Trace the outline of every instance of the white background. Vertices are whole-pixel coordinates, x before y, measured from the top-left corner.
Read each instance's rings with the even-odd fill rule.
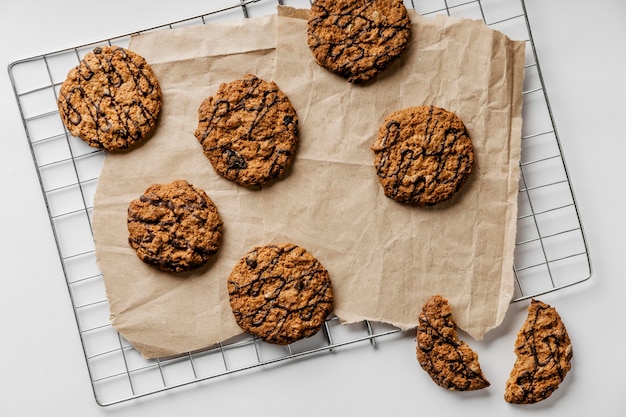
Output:
[[[533,406],[513,406],[502,400],[504,384],[515,358],[512,349],[516,333],[526,316],[527,301],[513,304],[503,323],[482,341],[467,340],[480,354],[481,364],[492,385],[489,389],[471,393],[449,392],[433,384],[416,362],[414,335],[409,333],[381,338],[376,349],[365,343],[329,354],[196,384],[106,408],[98,407],[93,395],[68,294],[37,177],[6,68],[10,62],[206,13],[218,2],[146,0],[109,0],[105,2],[67,0],[45,1],[24,0],[0,2],[0,242],[0,416],[39,416],[54,413],[66,416],[152,416],[240,415],[243,411],[263,415],[407,415],[521,416],[530,414],[624,416],[624,374],[626,367],[623,302],[626,297],[624,266],[624,191],[626,131],[623,126],[626,115],[626,2],[619,0],[527,0],[528,12],[546,84],[589,245],[593,269],[593,278],[581,284],[540,298],[558,308],[575,347],[573,369],[559,389],[548,400]]]

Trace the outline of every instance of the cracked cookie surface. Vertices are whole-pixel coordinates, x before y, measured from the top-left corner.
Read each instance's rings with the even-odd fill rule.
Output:
[[[479,364],[477,354],[464,342],[458,338],[455,323],[452,317],[452,310],[447,300],[438,295],[430,298],[424,305],[419,316],[417,331],[417,346],[416,351],[418,362],[436,384],[449,390],[460,391],[476,390],[488,387],[490,384],[483,374]]]
[[[110,151],[115,151],[130,148],[147,137],[155,127],[161,107],[161,90],[155,74],[144,58],[134,52],[118,46],[106,46],[95,48],[84,57],[76,67],[69,71],[66,79],[61,86],[57,103],[62,121],[72,135],[81,139],[93,147]]]
[[[206,264],[211,257],[217,253],[221,242],[223,224],[216,206],[204,191],[183,180],[177,180],[167,184],[153,184],[138,198],[130,202],[128,209],[127,225],[129,232],[128,240],[131,247],[135,249],[138,257],[146,263],[162,270],[172,272],[180,272],[194,269]]]
[[[298,117],[289,99],[274,82],[265,81],[252,74],[248,74],[243,79],[221,84],[216,94],[205,99],[200,106],[198,112],[199,121],[195,135],[216,172],[235,183],[245,186],[255,186],[262,185],[273,179],[282,177],[294,158],[298,140]]]
[[[375,155],[374,164],[378,178],[386,196],[398,202],[419,206],[431,206],[449,199],[457,192],[470,176],[474,162],[474,154],[473,145],[465,126],[460,118],[453,113],[442,108],[433,106],[417,106],[396,111],[387,116],[379,128],[378,137],[372,148]]]
[[[316,61],[320,66],[344,77],[350,82],[362,82],[367,81],[386,68],[402,53],[407,46],[411,32],[411,22],[404,4],[399,0],[372,0],[364,1],[342,0],[317,0],[312,4],[308,22],[307,41]]]
[[[228,279],[229,301],[236,321],[243,330],[273,344],[285,345],[317,333],[332,310],[333,302],[333,292],[328,272],[317,259],[303,248],[292,244],[276,244],[257,247],[248,252],[234,267]]]

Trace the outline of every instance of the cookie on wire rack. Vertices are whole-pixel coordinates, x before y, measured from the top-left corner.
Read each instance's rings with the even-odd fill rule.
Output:
[[[128,241],[131,247],[135,249],[138,257],[144,262],[161,270],[171,272],[181,272],[195,269],[204,265],[217,253],[222,239],[222,221],[216,206],[206,193],[185,180],[177,180],[166,184],[154,184],[147,188],[140,197],[131,201],[128,208],[127,223],[129,234]]]
[[[388,67],[407,47],[411,33],[411,22],[406,8],[401,0],[367,0],[363,1],[345,0],[316,0],[311,7],[308,23],[307,41],[317,63],[322,67],[346,78],[349,82],[356,83],[365,82]]]
[[[474,162],[473,144],[463,122],[456,114],[437,106],[417,106],[399,110],[389,114],[379,128],[377,141],[372,146],[375,156],[374,164],[378,178],[386,196],[398,202],[419,206],[432,206],[449,199],[457,192],[470,176]]]
[[[161,108],[161,91],[159,83],[152,69],[142,56],[130,50],[117,46],[104,46],[95,48],[84,57],[76,67],[70,70],[60,89],[57,104],[62,121],[69,132],[93,147],[110,151],[117,151],[130,148],[148,137],[155,127]]]
[[[288,98],[274,82],[269,82],[248,73],[244,78],[221,84],[216,94],[205,99],[201,104],[198,111],[199,122],[195,134],[202,147],[204,153],[211,163],[215,171],[224,177],[242,186],[260,186],[283,176],[293,160],[298,142],[298,118],[296,112]]]
[[[252,334],[269,343],[281,345],[289,344],[317,333],[332,310],[334,297],[329,273],[317,259],[304,248],[290,243],[255,247],[244,256],[234,267],[228,279],[229,302],[236,321],[245,333]]]

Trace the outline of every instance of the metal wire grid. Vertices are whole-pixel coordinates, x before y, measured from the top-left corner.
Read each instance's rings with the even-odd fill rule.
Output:
[[[368,341],[374,345],[377,338],[399,332],[395,327],[369,322],[342,326],[336,318],[329,319],[319,334],[286,347],[272,346],[245,334],[208,349],[174,358],[145,360],[111,327],[103,279],[96,263],[91,224],[94,194],[105,154],[71,137],[62,124],[56,106],[56,96],[68,70],[97,45],[117,45],[127,47],[132,34],[123,36],[14,62],[9,67],[9,72],[45,200],[77,323],[96,401],[100,405],[105,406],[260,366],[308,355],[330,352],[347,345]],[[586,241],[541,73],[523,0],[412,0],[405,3],[425,16],[439,14],[483,20],[489,26],[527,44],[524,87],[522,155],[514,270],[516,281],[514,301],[530,298],[582,282],[591,277],[591,265]],[[310,1],[240,0],[204,15],[171,23],[141,32],[202,24],[229,19],[254,17],[274,12],[277,4],[308,8]]]

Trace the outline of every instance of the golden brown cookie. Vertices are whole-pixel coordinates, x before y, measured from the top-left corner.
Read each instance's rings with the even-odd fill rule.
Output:
[[[379,129],[378,137],[372,148],[375,154],[375,169],[386,196],[402,203],[420,206],[434,205],[452,197],[466,181],[472,171],[474,160],[473,145],[465,126],[460,118],[445,109],[433,106],[417,106],[395,111],[387,117]]]
[[[541,401],[549,397],[559,386],[571,368],[572,350],[571,342],[565,327],[559,315],[554,308],[538,300],[531,300],[528,310],[528,316],[518,333],[515,345],[516,361],[506,383],[504,399],[509,403],[529,404]]]
[[[320,66],[340,75],[352,82],[362,82],[370,79],[390,65],[406,48],[411,32],[411,23],[406,9],[401,0],[368,0],[364,1],[344,0],[317,0],[312,4],[308,22],[307,41],[315,59]]]
[[[244,186],[255,186],[264,184],[272,179],[280,178],[291,164],[297,145],[298,117],[287,96],[272,82],[265,81],[249,73],[243,79],[221,84],[215,95],[204,100],[199,108],[199,122],[195,135],[216,172],[228,179]]]
[[[153,184],[138,198],[129,203],[127,221],[129,233],[129,243],[136,251],[139,258],[146,263],[164,271],[179,272],[195,269],[203,265],[218,251],[222,236],[222,222],[216,206],[204,191],[183,180],[176,180],[167,184]]]
[[[432,297],[425,303],[419,316],[417,331],[417,358],[420,365],[430,376],[436,384],[447,389],[458,391],[478,390],[489,386],[490,384],[484,376],[481,370],[477,354],[464,342],[458,338],[455,323],[452,317],[452,310],[446,299],[437,295]]]
[[[292,244],[278,244],[257,247],[246,254],[234,267],[228,280],[228,288],[230,304],[237,323],[245,332],[255,335],[265,341],[274,344],[285,345],[317,333],[332,310],[333,302],[333,294],[330,277],[327,271],[317,259],[303,248]]]
[[[72,135],[80,138],[93,147],[113,151],[129,148],[146,138],[155,127],[161,107],[161,90],[157,79],[151,68],[141,56],[134,52],[118,46],[97,47],[86,55],[79,64],[69,72],[61,87],[57,103],[62,121]]]

